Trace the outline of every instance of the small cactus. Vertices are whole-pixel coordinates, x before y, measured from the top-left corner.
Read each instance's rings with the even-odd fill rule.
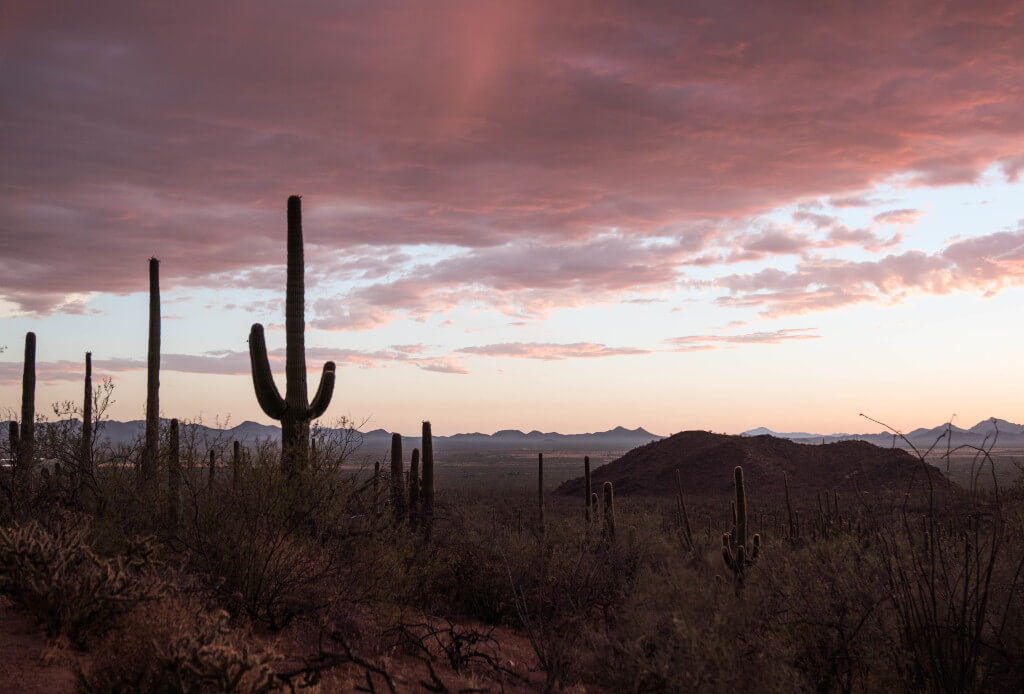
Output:
[[[209,454],[208,481],[208,489],[212,491],[215,483],[216,461],[216,453],[214,449],[210,449]]]
[[[85,366],[82,435],[78,464],[78,480],[77,493],[80,501],[81,495],[93,473],[92,462],[92,438],[93,434],[92,409],[93,402],[92,383],[92,352],[85,352]]]
[[[733,532],[723,535],[722,555],[726,566],[736,574],[737,578],[742,582],[745,568],[757,560],[760,550],[760,534],[755,534],[752,539],[752,545],[748,550],[747,543],[747,510],[742,466],[736,466],[734,473],[735,487],[734,517],[735,523]]]
[[[543,534],[545,527],[544,489],[543,460],[543,454],[538,452],[538,510],[539,526]]]
[[[613,485],[611,481],[606,481],[603,486],[604,500],[604,534],[610,539],[614,539],[615,535],[615,515]]]
[[[262,409],[268,416],[281,422],[282,434],[282,468],[291,473],[298,472],[308,462],[310,422],[318,418],[326,411],[333,393],[335,378],[335,363],[329,360],[324,365],[320,384],[312,400],[308,400],[304,339],[305,324],[304,313],[304,270],[301,216],[301,197],[290,196],[287,205],[287,221],[286,350],[286,396],[282,398],[274,382],[269,363],[262,324],[256,323],[251,328],[249,342],[252,373],[256,397]]]
[[[589,455],[584,457],[585,505],[585,516],[588,524],[592,521],[592,511],[596,513],[596,508],[592,509],[591,505],[592,489],[592,484]]]
[[[240,441],[236,440],[233,442],[232,461],[232,484],[237,487],[240,482],[242,462]]]
[[[172,536],[176,534],[179,526],[180,514],[180,499],[181,469],[179,453],[179,423],[177,419],[172,419],[169,426],[168,486],[168,504],[167,508],[168,532]]]
[[[677,488],[677,498],[680,526],[683,533],[683,540],[686,549],[692,551],[696,548],[693,541],[691,529],[687,511],[685,505],[681,480],[679,469],[676,469],[675,473]]]

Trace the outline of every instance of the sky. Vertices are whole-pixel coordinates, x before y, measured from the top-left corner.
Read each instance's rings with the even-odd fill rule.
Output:
[[[95,376],[114,379],[113,419],[140,419],[144,412],[148,257],[161,260],[162,316],[161,415],[214,423],[267,422],[252,392],[246,341],[251,323],[263,322],[283,392],[285,205],[288,194],[303,195],[306,271],[307,362],[313,391],[324,360],[338,362],[338,380],[326,424],[347,416],[365,426],[413,434],[427,418],[437,434],[517,428],[574,433],[624,426],[665,434],[686,429],[837,432],[878,431],[860,412],[904,430],[950,421],[966,427],[992,415],[1024,423],[1024,370],[1016,368],[1024,331],[1024,2],[551,2],[516,0],[447,2],[60,2],[9,0],[0,9],[0,361],[0,411],[19,407],[24,332],[38,334],[38,411],[80,395],[84,352],[93,352]]]

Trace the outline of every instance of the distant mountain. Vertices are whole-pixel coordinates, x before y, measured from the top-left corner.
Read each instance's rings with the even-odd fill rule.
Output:
[[[570,450],[589,451],[613,451],[626,450],[664,438],[640,428],[632,430],[620,426],[608,431],[580,434],[564,434],[553,432],[502,430],[490,435],[477,432],[433,437],[434,449],[439,452],[506,451],[526,450],[531,451]],[[245,446],[268,440],[280,441],[280,427],[245,421],[229,429],[218,429],[196,424],[184,424],[182,436],[194,436],[205,445],[225,444],[238,439]],[[144,420],[133,420],[128,422],[106,421],[99,437],[112,445],[129,445],[142,439],[145,427]],[[383,429],[376,429],[360,433],[363,451],[371,455],[390,450],[392,433]],[[417,436],[402,436],[405,449],[421,446],[421,438]],[[3,426],[0,432],[0,441],[6,441],[8,426]],[[326,435],[339,430],[324,429]]]
[[[906,433],[902,437],[889,432],[854,434],[841,433],[819,434],[801,432],[781,433],[762,427],[743,432],[741,436],[769,435],[808,444],[834,443],[840,441],[861,440],[880,446],[903,448],[915,447],[923,452],[934,445],[938,448],[965,446],[986,447],[994,443],[999,447],[1024,447],[1024,425],[1016,424],[1000,418],[988,418],[967,429],[946,423],[930,428],[918,428]]]

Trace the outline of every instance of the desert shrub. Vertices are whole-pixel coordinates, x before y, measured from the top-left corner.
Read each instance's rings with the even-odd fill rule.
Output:
[[[189,486],[185,494],[183,526],[178,538],[190,552],[190,567],[209,577],[232,606],[276,630],[284,627],[296,617],[327,606],[322,587],[338,575],[342,564],[340,553],[331,549],[342,529],[353,522],[345,513],[345,499],[352,489],[330,471],[314,470],[291,476],[281,471],[274,459],[266,459],[247,471],[237,485],[223,485],[211,491],[188,475]]]
[[[546,687],[551,688],[561,686],[577,676],[580,665],[579,646],[603,619],[606,629],[610,619],[630,594],[640,570],[647,559],[648,546],[632,524],[620,523],[620,531],[615,541],[605,537],[595,528],[580,527],[579,522],[549,523],[547,535],[541,539],[511,535],[505,544],[504,562],[517,618],[547,678]]]
[[[155,575],[154,546],[148,539],[132,543],[125,554],[103,559],[93,552],[86,542],[87,526],[67,524],[52,531],[33,521],[24,525],[0,528],[0,591],[38,618],[52,636],[65,636],[73,645],[82,646],[90,636],[101,634],[112,626],[118,618],[142,603],[155,599],[164,587]]]
[[[269,651],[258,651],[247,645],[245,635],[228,627],[228,614],[221,612],[208,612],[197,601],[169,598],[162,601],[145,605],[126,617],[121,626],[99,644],[90,665],[78,673],[78,689],[84,694],[112,694],[116,692],[151,692],[158,694],[244,693],[255,694],[282,690],[285,684],[274,674],[271,664],[278,658]]]

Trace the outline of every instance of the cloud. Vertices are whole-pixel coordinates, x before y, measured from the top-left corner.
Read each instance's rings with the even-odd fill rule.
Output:
[[[877,223],[885,224],[908,225],[916,223],[919,218],[925,213],[920,210],[904,208],[906,209],[897,209],[885,211],[874,215],[873,220]]]
[[[629,237],[668,237],[699,222],[743,219],[802,199],[830,196],[833,205],[854,204],[864,190],[894,175],[910,175],[921,186],[969,181],[997,161],[1011,178],[1020,175],[1024,128],[1016,85],[1024,73],[1020,7],[1007,2],[936,6],[922,0],[875,4],[852,17],[817,3],[796,4],[783,13],[765,3],[543,3],[515,0],[499,3],[320,3],[299,12],[272,2],[96,3],[61,6],[16,1],[3,28],[5,69],[0,74],[5,151],[0,166],[0,298],[34,313],[81,309],[66,297],[146,290],[146,258],[160,257],[164,287],[282,287],[284,196],[305,193],[307,257],[311,281],[335,276],[382,284],[410,261],[397,247],[448,246],[485,263],[489,249],[568,246],[611,229]],[[438,275],[428,287],[403,285],[406,301],[376,286],[352,312],[322,318],[335,327],[371,327],[389,321],[388,307],[425,298],[453,301],[467,283]],[[543,276],[521,267],[505,304],[535,307],[585,299],[583,284],[557,294]]]
[[[338,349],[321,347],[306,347],[307,367],[316,379],[322,363],[329,360],[335,361],[338,367],[353,366],[372,368],[389,364],[408,364],[427,371],[457,374],[468,374],[452,357],[416,356],[407,351]],[[178,354],[161,354],[161,371],[215,375],[249,375],[251,371],[249,352],[219,350],[198,355]],[[84,379],[84,363],[68,360],[36,363],[37,380],[41,382],[74,381]],[[123,373],[146,370],[146,360],[125,358],[93,359],[94,379]],[[21,383],[23,366],[21,362],[0,362],[0,386]],[[285,348],[279,348],[268,351],[272,367],[283,374]]]
[[[508,343],[492,344],[468,347],[457,350],[458,353],[476,356],[521,358],[548,361],[582,358],[595,358],[649,354],[651,350],[629,347],[609,347],[602,344],[586,342],[572,343],[558,343],[514,342]]]
[[[749,274],[733,274],[719,279],[715,283],[730,293],[717,299],[719,304],[735,307],[759,307],[764,315],[774,317],[836,308],[869,301],[897,301],[914,294],[946,294],[956,291],[980,291],[989,296],[1007,287],[1024,284],[1024,225],[1016,230],[999,232],[954,242],[933,255],[918,251],[891,254],[874,261],[814,260],[801,262],[792,273],[772,268]]]
[[[779,344],[784,342],[820,339],[821,335],[817,334],[815,328],[792,328],[732,335],[701,335],[677,337],[666,340],[667,343],[679,346],[688,349],[695,347],[709,348],[717,346],[744,344]]]

